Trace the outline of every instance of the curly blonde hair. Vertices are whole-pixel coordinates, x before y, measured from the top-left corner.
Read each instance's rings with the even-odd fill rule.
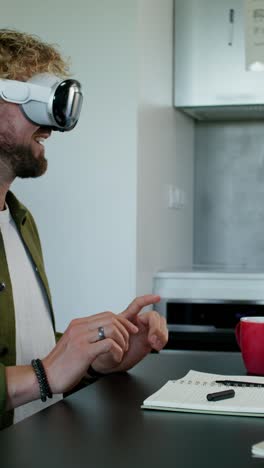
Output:
[[[48,72],[63,78],[69,76],[69,60],[64,60],[55,45],[44,42],[37,36],[9,29],[0,29],[0,78],[10,79],[15,80],[26,81],[35,74]]]

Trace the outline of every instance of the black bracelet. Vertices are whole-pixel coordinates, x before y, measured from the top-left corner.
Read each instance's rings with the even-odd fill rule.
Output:
[[[106,374],[103,374],[95,370],[92,366],[93,365],[90,365],[87,372],[89,375],[90,376],[95,378],[99,378],[104,376]]]
[[[32,359],[31,364],[36,374],[40,389],[40,397],[43,402],[45,402],[47,398],[52,398],[52,393],[49,385],[44,367],[41,360],[39,359]]]

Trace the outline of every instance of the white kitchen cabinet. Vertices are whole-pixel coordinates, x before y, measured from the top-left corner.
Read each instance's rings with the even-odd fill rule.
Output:
[[[245,7],[244,0],[190,0],[175,0],[175,106],[183,108],[198,118],[222,117],[226,119],[237,116],[243,118],[247,116],[257,118],[264,115],[263,107],[264,99],[264,72],[246,71],[245,40]],[[264,18],[259,17],[260,32],[264,35]],[[230,20],[233,15],[233,24]]]

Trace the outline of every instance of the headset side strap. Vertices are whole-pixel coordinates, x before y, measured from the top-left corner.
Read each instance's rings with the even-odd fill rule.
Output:
[[[51,88],[25,82],[14,80],[0,79],[0,97],[4,100],[8,102],[19,104],[24,104],[32,100],[40,102],[48,102],[51,92]]]

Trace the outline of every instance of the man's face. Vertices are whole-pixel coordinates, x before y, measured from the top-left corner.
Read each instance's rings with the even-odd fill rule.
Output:
[[[11,171],[13,177],[19,177],[23,178],[40,176],[46,172],[47,166],[47,161],[45,157],[45,149],[43,143],[45,139],[49,137],[51,133],[51,129],[44,127],[40,127],[27,120],[18,105],[1,101],[0,104],[0,159]]]

